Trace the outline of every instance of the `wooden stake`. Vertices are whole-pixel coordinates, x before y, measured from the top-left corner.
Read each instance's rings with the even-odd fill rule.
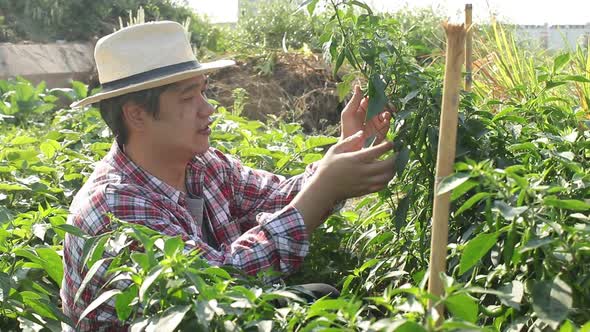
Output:
[[[453,25],[445,22],[443,26],[447,37],[447,42],[442,107],[441,113],[434,193],[433,217],[432,222],[432,235],[430,257],[429,286],[428,291],[435,296],[442,296],[443,288],[440,273],[446,271],[446,263],[448,232],[448,223],[450,203],[450,192],[441,195],[437,195],[439,183],[441,179],[451,174],[453,170],[455,155],[459,100],[459,95],[462,77],[462,68],[464,60],[466,29],[464,25]],[[438,323],[442,322],[444,311],[443,305],[439,305],[436,309],[439,314]],[[433,300],[429,300],[429,310],[433,305]]]
[[[472,4],[465,4],[465,26],[467,30],[466,43],[466,53],[465,66],[466,70],[465,83],[465,91],[471,92],[473,79],[472,74],[472,61],[473,63],[472,56]]]

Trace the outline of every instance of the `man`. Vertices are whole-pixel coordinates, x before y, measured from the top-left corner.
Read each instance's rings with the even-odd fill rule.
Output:
[[[380,142],[391,118],[386,111],[377,117],[368,129],[363,125],[367,104],[358,87],[342,115],[342,135],[340,141],[330,148],[322,160],[308,166],[304,174],[288,179],[264,171],[247,168],[237,160],[210,147],[211,117],[215,110],[209,103],[205,94],[208,84],[206,74],[217,69],[233,65],[234,61],[224,60],[201,64],[197,62],[181,25],[173,22],[154,22],[125,28],[101,39],[96,45],[95,56],[102,91],[71,106],[78,107],[100,102],[101,115],[113,132],[116,138],[109,153],[99,164],[73,201],[68,222],[91,235],[101,234],[109,230],[108,212],[125,221],[141,224],[171,236],[181,235],[189,250],[196,249],[213,265],[232,265],[252,275],[269,268],[287,274],[298,268],[308,251],[310,233],[322,223],[336,203],[347,198],[367,194],[384,188],[393,176],[393,159],[378,161],[378,157],[392,148],[391,142],[384,142],[371,148],[361,149],[366,137],[376,133]],[[81,260],[84,240],[67,234],[64,244],[64,277],[61,294],[65,314],[77,322],[82,312],[97,296],[104,281],[105,265],[96,275],[75,304],[74,297],[87,271]],[[77,324],[80,330],[109,330],[124,328],[117,320],[112,299]]]

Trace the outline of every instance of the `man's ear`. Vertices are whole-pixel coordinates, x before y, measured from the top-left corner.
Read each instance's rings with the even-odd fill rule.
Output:
[[[143,131],[146,125],[146,121],[148,115],[143,106],[140,105],[133,101],[127,101],[122,107],[123,118],[126,124],[129,129],[135,132],[139,131]]]

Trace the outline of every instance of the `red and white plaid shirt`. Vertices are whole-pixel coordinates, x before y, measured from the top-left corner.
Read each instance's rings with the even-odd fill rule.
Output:
[[[101,234],[110,230],[108,212],[125,221],[144,225],[170,236],[181,235],[185,241],[194,240],[194,247],[202,252],[202,256],[214,265],[231,265],[251,274],[270,268],[287,274],[298,268],[309,249],[308,237],[301,214],[289,204],[315,170],[314,164],[308,166],[303,174],[288,179],[271,173],[243,166],[239,161],[211,147],[206,153],[194,157],[185,169],[188,193],[204,197],[204,212],[212,227],[214,237],[219,246],[219,251],[202,242],[202,231],[196,224],[187,207],[185,194],[144,171],[128,158],[115,142],[111,149],[76,196],[71,206],[68,222],[91,235]],[[67,234],[64,243],[64,276],[61,292],[64,313],[76,322],[85,308],[99,295],[100,287],[105,284],[104,274],[106,267],[99,271],[83,292],[78,302],[74,303],[74,297],[88,269],[82,263],[83,239]],[[118,323],[113,298],[90,314],[78,324],[78,328],[83,331],[108,331],[125,329]]]

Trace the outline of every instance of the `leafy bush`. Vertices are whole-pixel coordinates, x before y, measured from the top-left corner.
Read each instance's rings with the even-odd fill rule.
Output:
[[[89,41],[93,39],[110,33],[119,28],[119,17],[126,18],[130,12],[135,11],[140,7],[144,8],[147,21],[162,20],[166,19],[183,23],[187,17],[191,19],[190,31],[192,32],[192,41],[198,48],[205,47],[216,51],[216,42],[219,29],[213,26],[204,18],[197,15],[181,2],[173,0],[107,0],[103,1],[85,0],[26,0],[20,1],[0,0],[0,12],[4,13],[5,21],[5,35],[11,35],[13,39],[8,41],[17,41],[23,39],[42,42],[53,41],[57,39],[73,41]]]
[[[291,1],[268,0],[253,2],[245,2],[236,27],[232,41],[234,49],[243,50],[251,49],[252,47],[262,49],[282,49],[283,47],[297,49],[301,48],[305,44],[314,49],[319,49],[319,44],[317,38],[323,29],[322,20],[317,18],[313,19],[304,11],[298,11],[295,3]]]
[[[588,79],[564,71],[571,56],[565,54],[555,57],[550,67],[543,58],[533,79],[538,89],[527,89],[531,85],[512,85],[502,100],[488,99],[489,91],[496,87],[483,81],[477,95],[464,95],[459,122],[456,173],[443,181],[441,191],[453,190],[454,204],[449,233],[448,281],[454,279],[471,295],[447,295],[441,300],[453,316],[474,323],[504,328],[521,324],[529,329],[546,327],[557,328],[566,317],[581,325],[590,318],[587,308],[590,293],[576,289],[581,282],[588,283],[588,272],[583,264],[575,264],[589,259],[585,248],[588,244],[587,212],[590,208],[588,200],[588,123],[579,107],[581,101],[564,94],[574,84],[588,84]],[[399,35],[402,30],[398,22],[376,15],[362,3],[344,0],[333,3],[333,20],[327,25],[331,34],[325,45],[336,71],[345,62],[367,79],[366,90],[371,99],[368,108],[368,118],[389,103],[398,110],[393,119],[391,137],[398,148],[397,173],[387,192],[381,193],[379,203],[362,202],[357,217],[358,223],[347,249],[366,263],[345,279],[343,289],[359,296],[384,296],[389,288],[422,281],[428,266],[430,220],[440,104],[441,63],[433,63],[428,69],[417,66],[412,57],[418,50],[410,48]],[[459,304],[470,310],[461,312],[455,306]],[[395,308],[405,302],[388,302]],[[499,66],[512,65],[500,61]],[[511,72],[507,69],[502,72],[509,76]],[[399,312],[415,310],[392,309]],[[506,300],[518,298],[517,303]]]

